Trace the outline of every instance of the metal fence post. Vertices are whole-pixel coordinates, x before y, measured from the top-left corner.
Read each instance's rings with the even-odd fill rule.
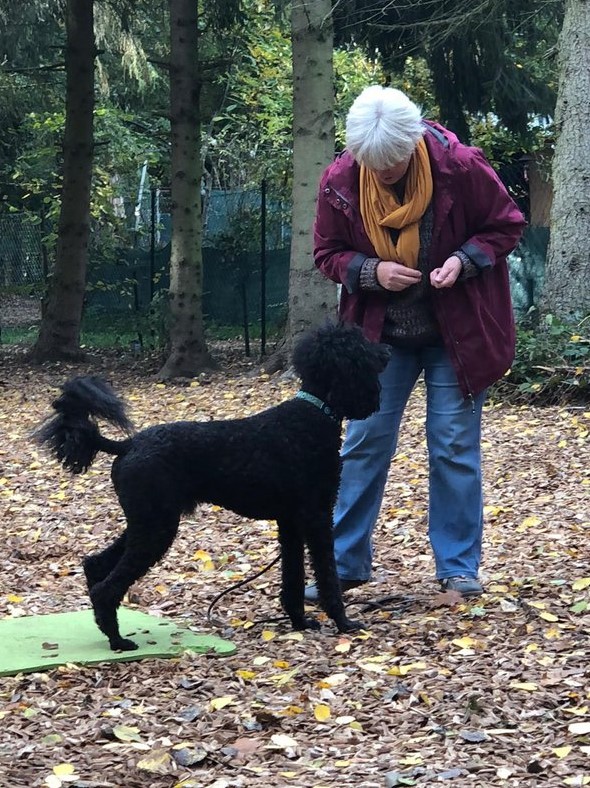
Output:
[[[261,183],[261,236],[260,259],[260,307],[261,311],[260,315],[261,329],[261,356],[265,356],[266,346],[266,196],[267,182],[264,178]]]

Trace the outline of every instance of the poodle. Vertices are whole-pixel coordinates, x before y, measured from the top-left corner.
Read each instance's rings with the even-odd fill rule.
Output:
[[[342,633],[360,628],[361,624],[346,617],[333,552],[332,515],[340,479],[340,450],[343,419],[364,419],[380,408],[380,374],[389,359],[388,347],[367,341],[358,327],[330,323],[304,335],[293,351],[292,364],[301,381],[301,389],[293,398],[257,414],[243,418],[202,422],[184,421],[155,425],[134,433],[123,402],[105,381],[91,375],[66,381],[52,407],[57,412],[38,428],[35,437],[65,468],[75,474],[87,471],[99,451],[115,455],[111,472],[112,481],[127,522],[124,532],[102,551],[85,557],[83,565],[96,623],[114,650],[134,650],[137,644],[120,634],[116,612],[128,588],[164,556],[176,536],[181,516],[191,513],[200,502],[215,504],[251,519],[268,519],[277,521],[281,555],[281,603],[294,629],[318,629],[320,624],[304,611],[304,547],[308,549],[319,593],[320,605]],[[101,435],[95,419],[103,419],[128,433],[125,439],[113,440]]]

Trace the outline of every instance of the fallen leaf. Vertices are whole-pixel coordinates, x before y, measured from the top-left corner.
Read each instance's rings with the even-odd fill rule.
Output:
[[[462,776],[466,773],[463,769],[458,768],[454,768],[441,772],[437,773],[436,777],[438,781],[454,780],[455,779]]]
[[[459,732],[460,738],[467,742],[472,743],[478,743],[483,742],[488,740],[488,735],[483,731],[474,731],[464,730]]]
[[[231,744],[232,749],[236,750],[239,755],[243,757],[255,752],[263,746],[263,741],[255,738],[245,737],[241,737]]]
[[[413,671],[418,670],[424,670],[428,667],[426,663],[422,662],[413,663],[402,665],[397,665],[390,667],[387,671],[387,675],[395,675],[404,676]]]
[[[234,695],[230,695],[226,696],[223,696],[212,699],[209,703],[211,710],[217,711],[222,709],[230,704],[234,701]]]
[[[419,765],[423,763],[423,758],[420,754],[416,753],[399,759],[400,765],[409,766],[414,766]]]
[[[299,672],[299,668],[298,667],[286,672],[268,677],[267,680],[272,682],[276,684],[276,686],[282,686],[289,683]]]
[[[557,622],[559,617],[549,612],[543,612],[539,613],[539,617],[546,621],[551,622]]]
[[[137,768],[141,770],[156,774],[168,774],[172,759],[168,751],[162,749],[158,749],[153,751],[147,756],[138,761]]]
[[[455,645],[461,649],[470,649],[477,645],[478,641],[468,636],[466,636],[459,639],[452,640],[453,645]]]
[[[285,734],[273,734],[271,737],[271,744],[275,747],[283,749],[289,748],[293,748],[297,747],[297,743],[295,739]]]
[[[43,744],[54,745],[61,743],[63,741],[63,737],[59,734],[52,733],[54,734],[47,734],[46,736],[42,737],[41,741]]]
[[[329,706],[323,704],[319,704],[314,707],[314,715],[315,719],[319,722],[324,722],[331,718],[331,712]]]
[[[117,739],[124,742],[141,742],[142,740],[139,728],[131,726],[118,725],[113,727],[112,732]]]
[[[541,524],[541,519],[534,515],[524,518],[520,525],[521,528],[532,528],[537,526]]]
[[[348,674],[342,673],[335,673],[319,681],[318,684],[321,687],[334,687],[339,686],[346,682],[349,678]]]
[[[72,764],[68,763],[61,763],[53,766],[53,771],[54,775],[58,777],[62,781],[74,781],[79,779],[75,772],[75,768]]]
[[[236,675],[244,680],[248,680],[248,681],[253,679],[257,676],[256,672],[248,670],[238,669],[236,671]]]

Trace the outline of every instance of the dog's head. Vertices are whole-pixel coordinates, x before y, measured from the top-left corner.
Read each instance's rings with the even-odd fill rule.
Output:
[[[365,339],[359,327],[342,324],[328,324],[303,335],[295,347],[293,354],[293,367],[300,377],[302,389],[326,402],[340,418],[364,419],[379,409],[381,388],[379,377],[390,357],[390,350],[386,345],[373,343]]]

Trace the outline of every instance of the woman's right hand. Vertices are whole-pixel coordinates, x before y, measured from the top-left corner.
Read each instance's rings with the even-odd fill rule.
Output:
[[[418,270],[407,267],[399,263],[392,261],[387,261],[381,260],[378,265],[375,272],[377,280],[384,289],[395,292],[399,292],[420,281],[422,277],[422,273]]]

